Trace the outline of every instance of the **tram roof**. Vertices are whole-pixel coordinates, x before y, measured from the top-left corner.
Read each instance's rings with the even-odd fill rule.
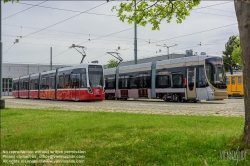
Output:
[[[180,54],[179,57],[180,58],[174,58],[163,60],[159,60],[159,57],[155,57],[155,59],[147,63],[139,63],[135,65],[136,64],[131,64],[126,66],[123,65],[126,63],[123,63],[120,67],[120,65],[118,66],[120,71],[124,70],[145,68],[150,67],[154,60],[158,60],[156,61],[155,61],[157,65],[170,64],[174,64],[186,62],[194,62],[199,61],[210,58],[215,57],[220,57],[218,56],[205,55],[195,56],[190,56],[186,57],[184,54]],[[104,72],[106,75],[110,74],[114,74],[116,68],[108,68],[110,69],[105,69]],[[149,60],[148,58],[147,61]],[[169,56],[171,56],[170,54]],[[132,62],[134,63],[134,61]]]

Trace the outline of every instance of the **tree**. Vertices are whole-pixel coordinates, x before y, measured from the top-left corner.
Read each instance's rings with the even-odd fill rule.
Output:
[[[245,115],[245,120],[244,131],[243,142],[246,147],[250,148],[250,18],[250,2],[249,0],[235,1],[237,0],[234,1],[235,5],[235,9],[238,22],[238,26],[240,37],[240,43],[242,51],[241,53],[242,61],[243,74],[244,80],[243,79],[244,87],[244,95]]]
[[[189,10],[198,5],[199,5],[200,1],[201,0],[188,0],[184,1],[164,0],[156,0],[158,1],[152,0],[149,1],[145,0],[138,0],[138,2],[135,1],[137,0],[134,0],[130,2],[122,2],[119,7],[115,6],[111,9],[113,10],[117,9],[119,19],[124,22],[126,20],[130,23],[135,22],[140,25],[144,26],[148,23],[152,24],[152,29],[155,30],[159,30],[160,29],[159,25],[163,19],[167,19],[167,21],[169,24],[173,17],[174,15],[176,18],[176,22],[178,23],[182,23],[182,20],[185,20],[187,15],[188,17],[190,14]],[[128,14],[128,13],[132,13],[133,14]]]
[[[115,8],[118,12],[118,16],[120,20],[124,22],[126,19],[130,23],[134,22],[137,24],[144,26],[148,23],[152,24],[152,29],[155,30],[155,29],[159,30],[159,27],[162,20],[166,19],[168,23],[169,23],[175,15],[177,23],[181,23],[190,13],[189,12],[192,8],[200,3],[200,0],[188,0],[184,1],[164,0],[153,0],[149,1],[143,0],[134,0],[129,2],[122,2],[119,7],[115,6],[111,9],[114,10]],[[241,57],[242,55],[242,64],[244,80],[244,94],[245,116],[245,121],[243,137],[242,142],[246,148],[250,148],[250,0],[234,0],[236,14],[238,22],[238,26],[240,37],[240,43],[242,50]]]
[[[233,47],[232,56],[232,60],[235,64],[242,65],[241,52],[242,52],[240,44],[240,40],[238,36],[235,41],[235,43]]]
[[[107,68],[113,68],[117,66],[119,62],[119,61],[114,59],[110,59],[108,63]]]
[[[12,2],[12,3],[16,1],[17,2],[20,0],[4,0],[4,3],[8,2]]]
[[[238,36],[231,36],[228,41],[225,45],[225,51],[223,51],[223,55],[224,55],[223,57],[223,61],[232,65],[233,68],[235,68],[236,64],[233,62],[232,57],[233,47],[235,43],[235,41],[237,37]],[[226,70],[227,72],[228,70],[229,69],[227,65],[225,66]]]

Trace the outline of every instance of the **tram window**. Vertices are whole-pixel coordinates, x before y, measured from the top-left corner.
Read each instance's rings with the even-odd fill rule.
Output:
[[[61,76],[59,78],[59,88],[63,88],[64,84],[64,78],[65,77]]]
[[[54,77],[50,77],[49,88],[51,89],[55,89],[55,78]]]
[[[87,88],[87,84],[86,73],[82,73],[81,76],[81,88]]]
[[[170,87],[170,77],[167,75],[159,75],[157,76],[156,77],[156,88],[165,88]]]
[[[30,80],[30,90],[34,90],[34,80]]]
[[[241,77],[238,77],[238,84],[241,84]]]
[[[23,87],[22,82],[21,80],[19,83],[19,90],[22,90],[23,89],[22,85]]]
[[[50,78],[48,77],[46,77],[46,80],[45,89],[50,89]]]
[[[22,81],[22,90],[25,90],[25,83],[26,82]]]
[[[13,83],[13,85],[12,89],[15,90],[16,90],[16,83]]]
[[[182,88],[183,86],[183,75],[181,74],[174,74],[172,75],[173,87],[176,88]]]
[[[144,77],[145,76],[141,75],[139,77],[138,75],[139,83],[139,88],[143,88],[145,83],[144,78]]]
[[[74,74],[73,76],[72,74],[71,81],[71,88],[79,88],[81,83],[79,82],[81,82],[80,78],[80,74]],[[66,85],[65,83],[66,87],[64,88],[67,88],[67,83]]]
[[[18,82],[14,82],[13,85],[13,90],[18,90]]]
[[[64,78],[64,88],[69,88],[70,87],[69,82],[69,75],[65,75]],[[79,80],[78,79],[78,81],[79,81]]]
[[[145,88],[151,88],[151,77],[152,76],[148,75],[146,77],[146,83]]]
[[[127,89],[128,87],[128,78],[127,78],[123,76],[119,78],[119,89]]]
[[[115,78],[113,77],[111,78],[106,78],[105,83],[106,89],[114,89],[115,87]]]
[[[213,72],[214,74],[214,69],[212,65],[210,64],[206,64],[206,72],[208,80],[210,83],[214,84],[214,75]]]
[[[232,77],[232,84],[235,84],[235,77]]]
[[[22,90],[27,90],[27,83],[24,79],[23,84],[23,85],[22,88],[23,86]]]
[[[229,84],[230,84],[230,78],[228,76],[226,79],[226,83]]]
[[[42,81],[41,88],[42,89],[46,89],[46,78],[42,78],[42,79],[41,83]]]
[[[138,85],[137,81],[138,83],[137,78],[136,76],[131,76],[129,80],[130,86],[128,86],[132,89],[137,89],[138,86],[137,83]]]
[[[34,84],[35,90],[37,90],[39,89],[39,81],[40,80],[36,79],[34,81],[35,86]]]
[[[199,71],[198,76],[199,74],[198,81],[198,87],[206,87],[207,83],[205,77],[204,67],[199,67]]]
[[[151,86],[151,76],[150,76],[146,74],[140,74],[138,77],[139,88],[150,88]]]

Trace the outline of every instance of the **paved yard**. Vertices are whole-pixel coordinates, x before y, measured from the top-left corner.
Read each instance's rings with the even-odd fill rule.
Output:
[[[17,99],[10,97],[5,97],[6,103],[6,107],[13,108],[38,108],[60,110],[85,111],[120,112],[138,113],[157,114],[185,115],[202,115],[206,116],[210,115],[217,116],[244,116],[244,99],[230,99],[215,101],[202,101],[198,103],[170,103],[159,100],[136,100],[120,101],[110,100],[90,102],[63,101],[49,100],[20,99]]]

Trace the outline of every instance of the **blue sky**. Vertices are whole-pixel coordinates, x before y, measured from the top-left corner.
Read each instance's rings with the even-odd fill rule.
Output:
[[[134,36],[134,25],[126,22],[122,22],[115,16],[116,12],[111,11],[112,6],[120,4],[120,2],[113,2],[105,3],[105,1],[54,1],[41,3],[43,1],[21,1],[21,3],[10,3],[2,4],[2,25],[3,57],[3,62],[14,63],[40,63],[49,64],[50,47],[53,47],[53,64],[80,64],[81,56],[76,50],[68,48],[73,44],[80,44],[86,47],[86,62],[93,60],[99,60],[100,63],[105,64],[113,57],[104,53],[110,51],[115,51],[118,47],[122,48],[119,52],[124,60],[131,60],[134,56],[133,46]],[[191,11],[191,15],[181,24],[176,24],[175,19],[169,24],[165,21],[162,22],[160,31],[151,31],[151,24],[144,27],[138,26],[138,58],[161,55],[167,53],[167,49],[156,45],[170,45],[179,44],[170,48],[170,53],[185,53],[185,50],[192,49],[196,52],[205,52],[212,55],[221,55],[230,36],[234,35],[238,35],[238,28],[234,8],[234,3],[231,1],[204,1],[198,6],[196,10]],[[29,4],[40,4],[41,7],[34,7],[11,17],[14,14],[31,7]],[[96,8],[73,18],[72,16],[79,14],[79,11],[85,11],[95,7]],[[19,39],[19,43],[13,44],[15,39]],[[61,23],[58,23],[68,18],[72,18]],[[57,23],[58,24],[49,28],[48,27]],[[161,48],[161,53],[158,52]],[[197,45],[201,43],[201,46]]]

